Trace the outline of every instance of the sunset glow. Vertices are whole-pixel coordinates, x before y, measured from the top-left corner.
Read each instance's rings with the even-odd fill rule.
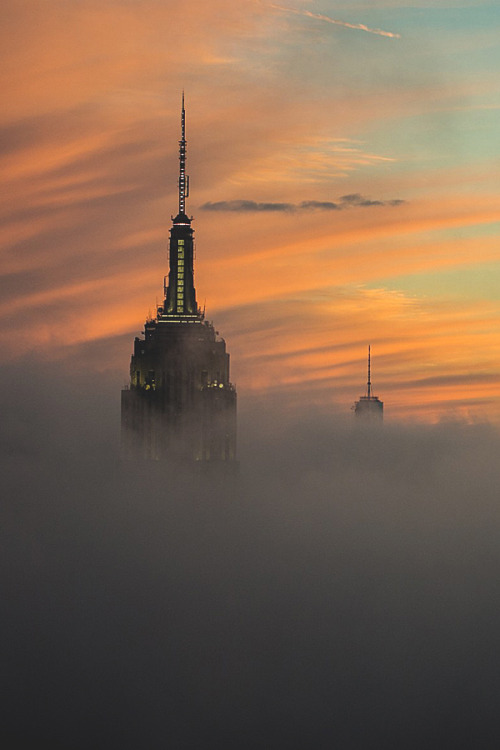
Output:
[[[131,340],[162,296],[170,218],[176,207],[180,100],[186,92],[188,163],[191,185],[186,211],[193,216],[197,251],[195,270],[196,294],[231,351],[233,377],[242,398],[282,391],[293,401],[324,402],[345,413],[364,390],[367,346],[372,345],[374,390],[385,403],[385,419],[500,421],[500,207],[498,194],[500,93],[499,14],[495,3],[417,2],[295,2],[282,5],[251,0],[177,3],[154,0],[41,0],[36,3],[7,0],[2,27],[3,91],[1,168],[4,182],[1,219],[2,253],[1,343],[5,360],[13,362],[32,356],[102,369],[102,358],[93,360],[90,344],[108,341],[108,367],[121,383],[127,376]]]

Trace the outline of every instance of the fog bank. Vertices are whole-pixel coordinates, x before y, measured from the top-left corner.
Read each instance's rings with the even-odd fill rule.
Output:
[[[168,476],[160,465],[122,466],[117,453],[119,395],[111,376],[92,383],[84,376],[56,376],[47,368],[26,365],[22,379],[16,369],[2,371],[2,476],[3,692],[4,696],[3,745],[12,748],[138,748],[354,748],[493,748],[498,740],[499,658],[497,654],[500,514],[498,504],[500,438],[490,425],[443,424],[436,426],[385,425],[377,432],[360,430],[339,415],[286,411],[279,404],[242,401],[240,420],[240,474],[235,480]]]

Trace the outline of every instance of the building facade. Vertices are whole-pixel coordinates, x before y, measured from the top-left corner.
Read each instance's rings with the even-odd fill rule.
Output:
[[[191,220],[186,213],[186,199],[189,193],[189,179],[186,174],[185,110],[183,96],[179,148],[179,209],[170,230],[168,282],[164,279],[164,301],[157,309],[155,317],[146,321],[142,336],[135,339],[130,368],[130,384],[121,394],[122,455],[127,458],[139,458],[206,465],[215,463],[234,464],[236,457],[236,391],[230,380],[230,364],[226,346],[197,304],[194,282],[194,241]]]

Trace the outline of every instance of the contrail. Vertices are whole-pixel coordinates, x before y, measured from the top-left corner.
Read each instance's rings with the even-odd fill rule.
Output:
[[[283,11],[283,12],[306,16],[312,18],[348,28],[365,31],[374,34],[391,38],[401,38],[400,34],[390,32],[379,29],[373,29],[363,24],[353,24],[332,18],[325,15],[313,13],[307,10],[293,9],[273,4],[270,4],[269,7]]]

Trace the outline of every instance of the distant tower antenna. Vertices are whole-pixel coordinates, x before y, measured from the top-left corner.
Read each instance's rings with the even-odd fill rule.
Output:
[[[368,370],[367,391],[367,396],[369,400],[371,397],[371,347],[369,344],[368,351]]]
[[[185,126],[185,117],[184,94],[183,90],[182,97],[181,124],[181,139],[179,142],[179,159],[180,163],[179,184],[179,214],[185,214],[185,209],[186,199],[189,194],[189,178],[186,174],[186,149]]]

